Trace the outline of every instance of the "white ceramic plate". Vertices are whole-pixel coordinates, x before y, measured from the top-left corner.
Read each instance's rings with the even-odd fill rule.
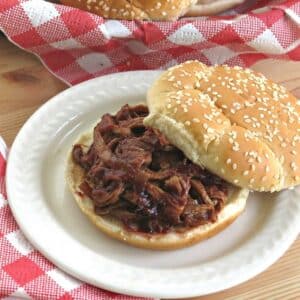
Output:
[[[58,95],[41,107],[27,122],[18,135],[11,150],[7,170],[7,187],[10,206],[16,219],[22,230],[35,247],[57,266],[76,277],[97,286],[125,294],[166,298],[188,297],[212,293],[231,287],[251,278],[276,261],[287,249],[295,239],[300,228],[300,188],[273,194],[264,193],[251,195],[244,213],[237,221],[224,231],[211,239],[186,249],[166,252],[136,249],[106,237],[93,226],[80,211],[66,187],[64,176],[66,155],[77,136],[91,127],[106,112],[115,112],[125,103],[134,104],[145,100],[146,90],[159,73],[152,71],[142,71],[117,74],[88,81],[69,89]]]

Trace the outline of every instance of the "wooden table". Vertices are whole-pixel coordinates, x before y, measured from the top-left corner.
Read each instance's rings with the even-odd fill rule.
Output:
[[[61,82],[48,72],[39,61],[36,57],[21,50],[14,46],[5,39],[0,36],[0,133],[7,143],[11,145],[18,131],[27,119],[37,108],[54,95],[67,88],[65,84]],[[280,299],[284,300],[291,299],[300,299],[300,239],[298,239],[281,259],[267,270],[253,279],[245,283],[230,289],[208,296],[196,298],[198,299],[213,300],[234,299],[269,300]],[[254,69],[261,71],[278,82],[283,84],[297,96],[300,98],[300,63],[266,60],[255,65]]]

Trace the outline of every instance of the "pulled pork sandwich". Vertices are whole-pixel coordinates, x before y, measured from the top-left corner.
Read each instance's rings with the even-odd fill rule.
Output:
[[[116,1],[108,0],[61,0],[61,3],[67,5],[86,10],[106,18],[113,19],[120,19],[131,20],[135,19],[150,20],[175,20],[182,16],[193,16],[214,15],[231,8],[245,1],[246,0],[168,0],[133,0],[129,1],[125,0]]]
[[[187,246],[216,233],[232,222],[244,210],[248,191],[237,189],[220,178],[212,174],[198,165],[193,163],[177,148],[171,144],[161,132],[143,124],[144,119],[148,114],[148,108],[142,105],[131,107],[125,104],[116,115],[105,114],[98,125],[94,129],[93,134],[88,133],[80,137],[73,148],[68,164],[67,178],[72,192],[80,208],[102,231],[115,238],[137,246],[156,249],[171,249]]]
[[[148,91],[147,106],[141,105],[131,107],[125,104],[115,115],[105,114],[93,130],[79,137],[70,154],[67,167],[67,181],[79,207],[91,220],[98,227],[109,236],[139,247],[155,249],[173,249],[188,246],[218,233],[236,219],[244,210],[249,189],[261,191],[275,191],[298,184],[300,180],[300,162],[297,154],[299,149],[299,107],[296,99],[283,88],[251,70],[225,66],[208,67],[197,61],[190,61],[170,69],[162,74]]]

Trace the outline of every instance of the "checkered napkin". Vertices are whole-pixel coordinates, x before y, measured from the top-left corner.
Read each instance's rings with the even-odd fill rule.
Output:
[[[245,14],[237,14],[214,17],[205,17],[194,19],[182,19],[176,22],[150,22],[106,20],[98,16],[76,9],[39,0],[0,0],[0,27],[11,40],[19,46],[38,55],[49,69],[57,76],[72,85],[91,78],[110,73],[131,70],[164,68],[189,59],[198,59],[207,64],[223,64],[248,66],[261,59],[268,57],[287,58],[300,61],[300,0],[264,0],[256,1],[250,0],[246,3],[254,3],[253,10]]]
[[[117,294],[90,286],[66,274],[57,268],[34,249],[21,232],[11,214],[6,198],[4,181],[7,153],[7,149],[3,141],[0,136],[0,299],[14,299],[18,298],[27,299],[46,299],[53,300],[58,299],[62,300],[81,299],[99,299],[104,300],[108,299],[123,300],[133,300],[138,298]]]
[[[69,84],[75,84],[88,79],[109,73],[132,70],[165,68],[189,59],[198,59],[208,64],[225,63],[233,65],[249,66],[258,60],[268,57],[287,58],[300,61],[300,0],[272,1],[254,1],[254,8],[246,14],[241,14],[243,6],[225,16],[190,19],[182,19],[177,22],[153,22],[105,20],[95,15],[72,8],[53,4],[40,0],[0,0],[0,29],[18,46],[38,55],[51,72]],[[12,296],[25,298],[44,299],[131,299],[131,297],[114,294],[85,284],[67,275],[50,263],[29,244],[20,231],[11,214],[6,198],[4,180],[7,152],[4,142],[0,139],[0,297]]]

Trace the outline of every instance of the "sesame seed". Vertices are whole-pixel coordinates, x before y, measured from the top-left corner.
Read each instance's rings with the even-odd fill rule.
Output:
[[[254,183],[255,180],[253,179],[255,178],[251,178],[250,181],[251,184]]]
[[[293,171],[294,169],[294,172],[297,168],[295,161],[294,163],[293,161],[290,165]]]
[[[285,148],[287,145],[285,142],[282,142],[281,145],[281,147]]]
[[[235,171],[237,168],[237,164],[235,162],[232,166],[232,167]]]
[[[226,164],[230,164],[232,161],[229,157],[226,161]]]
[[[247,170],[243,172],[243,176],[247,176],[249,173],[249,171]]]
[[[207,131],[207,133],[214,133],[214,129],[212,128],[208,128]]]
[[[294,149],[293,151],[292,149],[291,154],[296,155],[297,153]]]

